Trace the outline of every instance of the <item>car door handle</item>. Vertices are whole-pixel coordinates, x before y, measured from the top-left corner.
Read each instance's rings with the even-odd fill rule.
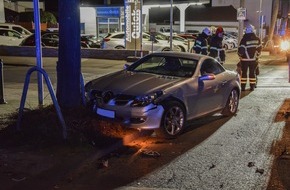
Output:
[[[223,87],[228,81],[224,81],[220,84],[222,84]]]

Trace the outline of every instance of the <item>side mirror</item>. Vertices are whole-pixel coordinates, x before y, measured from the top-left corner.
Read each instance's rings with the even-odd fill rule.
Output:
[[[127,70],[128,69],[130,65],[128,64],[124,64],[123,69]]]
[[[213,80],[217,77],[213,74],[206,74],[199,77],[199,82],[206,80]]]

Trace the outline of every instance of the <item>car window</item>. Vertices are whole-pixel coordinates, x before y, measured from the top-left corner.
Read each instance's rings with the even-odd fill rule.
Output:
[[[184,38],[177,36],[172,36],[173,40],[175,40],[183,42],[185,41],[185,38]]]
[[[9,37],[15,37],[20,38],[21,36],[17,33],[13,31],[8,31],[7,33]]]
[[[6,32],[5,31],[7,30],[0,30],[0,35],[2,36],[6,36]]]
[[[120,34],[116,34],[115,36],[112,36],[112,38],[123,39],[124,39],[125,35],[124,33]]]
[[[138,72],[142,72],[155,74],[167,76],[184,77],[191,77],[195,71],[197,63],[197,60],[186,59],[182,58],[166,56],[148,56],[138,61],[134,64],[130,66],[128,70],[131,71]]]
[[[6,26],[1,26],[0,24],[0,28],[7,28],[8,29],[10,27]]]
[[[143,39],[150,40],[150,35],[143,34],[142,37],[143,35]]]
[[[57,39],[60,37],[56,34],[45,34],[41,37],[44,38],[50,38]]]
[[[200,72],[202,75],[207,74],[214,74],[216,75],[221,73],[225,71],[225,70],[216,60],[212,59],[206,59],[202,64],[200,71]]]
[[[12,27],[12,29],[22,34],[25,34],[25,32],[23,31],[24,30],[18,27]]]

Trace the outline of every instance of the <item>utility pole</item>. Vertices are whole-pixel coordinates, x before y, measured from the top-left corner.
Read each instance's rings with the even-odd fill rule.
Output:
[[[271,43],[271,48],[273,48],[273,44],[274,46],[272,39],[273,39],[274,31],[277,19],[278,12],[279,8],[279,0],[273,0],[273,8],[272,17],[269,33],[269,41],[273,43]]]
[[[241,40],[243,35],[244,22],[245,21],[240,19],[239,22],[239,29],[238,38],[238,42],[239,44]],[[240,0],[240,8],[244,8],[245,6],[245,1],[244,0]]]
[[[80,38],[80,17],[79,0],[61,0],[58,2],[59,24],[59,48],[58,52],[57,73],[57,98],[59,103],[62,108],[72,108],[77,107],[81,105],[81,61]]]

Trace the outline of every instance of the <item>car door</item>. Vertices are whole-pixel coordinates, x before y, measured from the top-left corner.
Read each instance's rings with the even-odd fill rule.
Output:
[[[225,69],[214,59],[209,58],[204,60],[200,67],[199,74],[200,72],[198,79],[193,82],[195,82],[194,89],[196,93],[192,94],[189,109],[190,112],[194,117],[199,116],[213,112],[222,108],[223,98],[226,92],[225,89],[226,85],[226,81],[224,79],[224,74]]]
[[[142,46],[143,50],[154,51],[154,46],[156,43],[156,41],[153,36],[151,36],[147,34],[143,33],[142,42]]]
[[[2,45],[19,46],[20,43],[22,42],[23,38],[18,32],[11,30],[1,30],[0,34],[1,36],[1,43]]]

